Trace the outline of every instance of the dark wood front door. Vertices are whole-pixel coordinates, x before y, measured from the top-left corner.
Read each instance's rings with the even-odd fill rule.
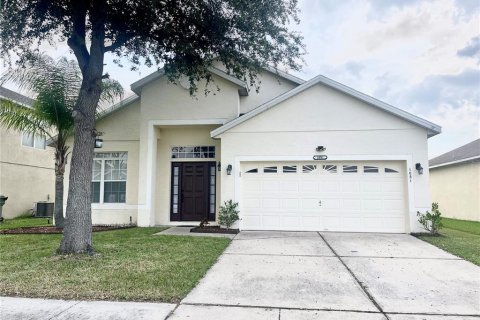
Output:
[[[204,219],[215,220],[214,213],[210,209],[210,190],[213,182],[213,189],[215,189],[215,162],[178,162],[172,164],[172,187],[171,192],[172,196],[171,217],[171,221],[200,221]],[[213,181],[212,178],[212,171],[213,173]]]

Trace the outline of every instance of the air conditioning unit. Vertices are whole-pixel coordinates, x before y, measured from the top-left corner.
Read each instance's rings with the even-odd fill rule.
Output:
[[[41,201],[43,202],[37,202],[35,208],[35,217],[52,217],[54,212],[54,203],[52,202],[45,202]]]

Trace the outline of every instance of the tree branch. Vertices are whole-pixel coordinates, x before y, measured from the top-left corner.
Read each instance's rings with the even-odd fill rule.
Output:
[[[128,35],[122,34],[117,38],[115,42],[114,42],[110,45],[105,47],[104,51],[106,52],[110,51],[112,52],[124,45],[131,37],[126,36]]]
[[[89,53],[87,49],[85,41],[86,35],[86,23],[87,7],[85,1],[73,1],[72,10],[73,11],[72,18],[73,26],[72,33],[70,37],[67,41],[67,43],[74,53],[76,57],[80,67],[83,72],[88,65],[89,57]]]

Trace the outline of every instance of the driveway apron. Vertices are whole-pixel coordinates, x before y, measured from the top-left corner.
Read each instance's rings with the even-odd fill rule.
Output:
[[[480,268],[409,235],[394,234],[330,233],[302,232],[252,232],[242,232],[234,238],[231,244],[198,285],[181,303],[169,319],[209,319],[213,315],[218,319],[402,319],[477,319],[480,314]]]

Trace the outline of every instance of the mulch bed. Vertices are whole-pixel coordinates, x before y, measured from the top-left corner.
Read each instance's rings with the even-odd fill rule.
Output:
[[[239,229],[229,229],[221,228],[218,226],[204,226],[203,228],[199,227],[195,227],[190,230],[190,232],[197,233],[207,233],[226,234],[237,234],[239,233]]]
[[[52,226],[38,226],[36,227],[20,227],[20,228],[0,230],[0,234],[59,234],[63,233],[63,229]],[[113,226],[97,225],[92,227],[92,232],[97,232],[113,230],[130,228],[135,226]]]

